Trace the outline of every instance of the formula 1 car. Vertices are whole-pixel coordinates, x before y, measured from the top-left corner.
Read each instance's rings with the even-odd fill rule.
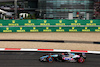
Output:
[[[47,61],[48,62],[53,62],[55,59],[55,61],[64,62],[64,61],[75,62],[83,63],[85,61],[86,57],[85,53],[64,53],[60,54],[50,54],[44,55],[40,57],[39,61],[43,62]]]

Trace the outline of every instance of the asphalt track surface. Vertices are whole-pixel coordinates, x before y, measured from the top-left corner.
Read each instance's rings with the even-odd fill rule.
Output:
[[[45,55],[43,54],[48,54],[46,53],[41,53],[37,52],[39,53],[35,52],[0,52],[0,67],[67,67],[65,66],[70,67],[100,67],[100,55],[92,54],[87,54],[87,61],[86,59],[85,63],[77,63],[63,62],[55,62],[51,63],[45,62],[41,62],[38,60],[40,56]]]

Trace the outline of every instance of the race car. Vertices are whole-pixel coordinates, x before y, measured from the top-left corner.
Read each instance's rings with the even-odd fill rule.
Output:
[[[85,61],[86,57],[85,53],[69,53],[55,54],[50,54],[52,53],[45,55],[41,56],[39,60],[42,62],[46,62],[45,61],[49,62],[53,62],[55,59],[55,61],[64,62],[64,61],[75,62],[83,63]]]

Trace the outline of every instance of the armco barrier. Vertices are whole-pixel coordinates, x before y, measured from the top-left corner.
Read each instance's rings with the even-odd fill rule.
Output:
[[[66,50],[54,49],[27,49],[15,48],[0,48],[0,51],[30,51],[43,52],[71,52],[84,53],[89,53],[100,54],[100,51],[92,51],[80,50]]]
[[[6,32],[4,33],[9,32],[100,32],[100,20],[58,20],[54,19],[56,20],[0,20],[0,32]]]

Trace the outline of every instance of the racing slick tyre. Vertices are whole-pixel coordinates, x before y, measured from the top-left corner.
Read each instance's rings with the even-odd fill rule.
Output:
[[[65,62],[65,60],[62,60],[62,62]]]
[[[55,60],[51,57],[48,57],[47,60],[47,61],[51,63]]]
[[[84,63],[85,59],[82,57],[81,56],[78,60],[79,63]]]

